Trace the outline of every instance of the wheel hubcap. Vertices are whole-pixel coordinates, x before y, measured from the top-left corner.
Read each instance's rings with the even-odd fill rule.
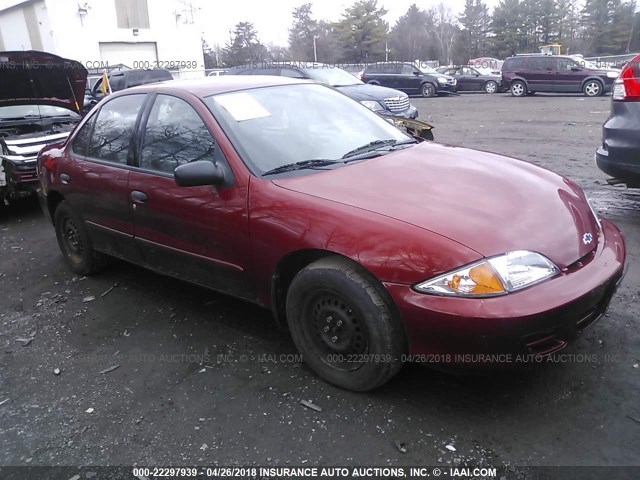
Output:
[[[599,92],[599,85],[594,83],[591,83],[587,85],[586,90],[587,95],[594,96],[598,94]]]
[[[426,84],[423,88],[423,92],[425,96],[431,96],[433,90],[431,86],[427,85]]]
[[[522,85],[518,84],[513,86],[512,90],[515,95],[522,95],[524,89]]]
[[[496,88],[495,84],[491,83],[490,83],[488,84],[487,85],[486,90],[488,93],[492,93],[494,92]]]
[[[362,358],[357,358],[367,352],[369,347],[366,329],[356,311],[340,296],[328,292],[314,296],[308,304],[308,310],[309,314],[305,322],[309,336],[316,354],[326,363],[341,370],[355,370],[363,364]]]
[[[73,220],[69,218],[65,218],[62,225],[62,231],[64,240],[68,251],[71,256],[81,256],[84,250],[84,246],[82,240],[78,227]]]

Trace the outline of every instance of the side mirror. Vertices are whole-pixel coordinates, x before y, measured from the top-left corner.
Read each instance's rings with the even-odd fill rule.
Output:
[[[571,67],[571,71],[577,72],[582,70],[581,68],[577,67]]]
[[[174,171],[174,177],[177,185],[186,187],[193,186],[198,186],[213,185],[218,186],[225,183],[225,176],[223,170],[214,162],[207,160],[200,160],[178,166]]]
[[[420,74],[421,76],[421,72],[416,70],[414,72],[413,70],[413,75],[419,76]]]

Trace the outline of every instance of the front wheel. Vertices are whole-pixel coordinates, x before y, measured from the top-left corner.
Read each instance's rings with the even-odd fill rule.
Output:
[[[492,94],[497,92],[498,90],[498,84],[494,81],[489,81],[485,83],[484,87],[484,91],[487,93]]]
[[[517,97],[522,97],[526,95],[527,95],[527,88],[525,83],[521,81],[516,81],[511,84],[510,91],[512,96]]]
[[[595,80],[591,80],[586,82],[583,88],[583,92],[586,96],[590,97],[594,97],[602,95],[604,90],[602,85],[600,81]]]
[[[407,343],[404,330],[388,294],[376,279],[350,260],[339,257],[326,257],[311,264],[298,273],[291,284],[286,301],[287,320],[293,340],[307,365],[323,379],[340,387],[355,391],[368,391],[380,386],[393,377],[402,366],[403,356],[407,351]]]
[[[56,208],[54,215],[54,225],[57,238],[60,249],[65,259],[71,270],[80,275],[88,275],[95,273],[103,267],[106,262],[107,256],[94,250],[88,233],[84,223],[80,217],[76,214],[66,201],[62,201]]]
[[[421,88],[421,92],[422,96],[427,98],[435,96],[436,92],[436,87],[432,84],[427,82],[423,84]]]

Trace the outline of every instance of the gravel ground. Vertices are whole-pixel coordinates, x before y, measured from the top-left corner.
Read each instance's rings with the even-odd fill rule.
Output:
[[[434,123],[436,140],[518,157],[564,174],[582,185],[604,216],[615,221],[626,235],[631,270],[612,302],[608,316],[564,352],[575,355],[572,361],[550,362],[525,371],[468,376],[448,374],[408,365],[394,380],[375,392],[364,394],[345,392],[321,381],[296,359],[292,342],[277,331],[268,311],[118,262],[96,277],[75,277],[64,265],[51,227],[42,216],[35,201],[29,200],[0,211],[0,346],[0,465],[332,465],[507,465],[518,479],[520,466],[640,465],[640,336],[638,332],[640,229],[640,195],[606,184],[592,157],[600,138],[600,127],[608,114],[610,98],[538,95],[517,100],[507,95],[470,94],[451,98],[413,99],[423,119]],[[319,406],[321,412],[300,405],[303,398]]]

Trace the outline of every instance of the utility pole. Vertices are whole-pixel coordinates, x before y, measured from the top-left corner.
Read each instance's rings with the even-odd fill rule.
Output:
[[[318,63],[317,62],[317,56],[316,41],[319,37],[318,35],[314,35],[313,38],[313,44],[314,58],[314,62]]]

